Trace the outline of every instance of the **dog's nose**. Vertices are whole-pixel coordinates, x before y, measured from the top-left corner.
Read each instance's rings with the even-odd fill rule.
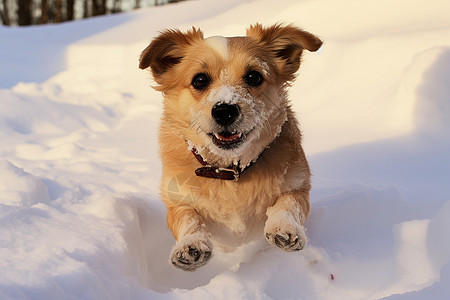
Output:
[[[236,120],[240,113],[240,109],[238,105],[234,104],[218,103],[212,108],[212,113],[211,111],[212,116],[216,122],[220,125],[224,126],[228,126],[230,125]]]
[[[219,103],[213,106],[211,113],[212,117],[216,120],[217,124],[224,126],[228,126],[232,124],[236,120],[240,113],[239,106],[236,104]]]

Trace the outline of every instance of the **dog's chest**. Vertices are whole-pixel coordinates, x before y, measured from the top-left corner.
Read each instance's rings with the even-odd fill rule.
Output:
[[[262,235],[263,228],[266,220],[266,214],[267,206],[262,201],[259,205],[251,204],[248,207],[235,205],[233,210],[222,207],[216,207],[216,209],[210,209],[201,213],[203,220],[211,235],[212,240],[214,240],[216,245],[221,246],[226,249],[231,250],[254,239],[257,235]]]
[[[277,184],[278,180],[263,177],[258,180],[251,179],[236,183],[234,182],[214,182],[207,193],[203,194],[196,202],[194,206],[196,210],[201,216],[212,237],[217,243],[225,245],[229,247],[236,247],[253,239],[258,234],[262,234],[263,228],[267,217],[266,214],[267,208],[273,205],[280,193],[280,186]]]

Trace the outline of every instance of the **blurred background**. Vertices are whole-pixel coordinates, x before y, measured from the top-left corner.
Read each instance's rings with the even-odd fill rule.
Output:
[[[26,26],[39,24],[58,23],[74,20],[88,18],[94,16],[112,14],[150,6],[156,6],[184,1],[182,0],[1,0],[0,5],[0,15],[2,24],[8,26]]]

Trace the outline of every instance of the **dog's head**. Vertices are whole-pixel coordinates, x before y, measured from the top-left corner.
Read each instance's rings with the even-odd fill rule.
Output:
[[[238,162],[244,167],[257,157],[276,138],[287,118],[288,101],[286,95],[286,87],[294,80],[303,50],[315,51],[319,49],[322,43],[316,36],[292,26],[275,25],[267,28],[257,24],[247,29],[247,35],[240,37],[216,37],[204,38],[202,32],[194,28],[186,33],[176,30],[168,30],[163,32],[142,52],[140,60],[140,69],[150,68],[155,81],[159,84],[156,89],[164,93],[164,120],[170,122],[173,132],[183,138],[191,148],[195,148],[208,163],[225,167]]]

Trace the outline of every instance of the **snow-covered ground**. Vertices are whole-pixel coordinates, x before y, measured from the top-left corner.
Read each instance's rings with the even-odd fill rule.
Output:
[[[26,28],[0,28],[0,299],[378,299],[449,299],[450,292],[450,2],[446,0],[399,0],[223,1],[203,0],[145,9],[131,13],[63,24]],[[291,22],[321,37],[326,42],[319,53],[306,53],[297,81],[291,90],[291,99],[301,121],[305,139],[304,145],[313,170],[312,213],[307,223],[310,244],[301,253],[284,253],[272,247],[255,243],[241,248],[233,253],[217,253],[208,265],[193,274],[179,271],[168,264],[168,256],[174,240],[165,224],[165,209],[159,199],[160,163],[157,151],[156,135],[161,111],[162,96],[151,89],[150,73],[138,69],[139,54],[160,29],[201,27],[206,35],[242,35],[250,24],[258,21],[266,25],[281,21]]]

